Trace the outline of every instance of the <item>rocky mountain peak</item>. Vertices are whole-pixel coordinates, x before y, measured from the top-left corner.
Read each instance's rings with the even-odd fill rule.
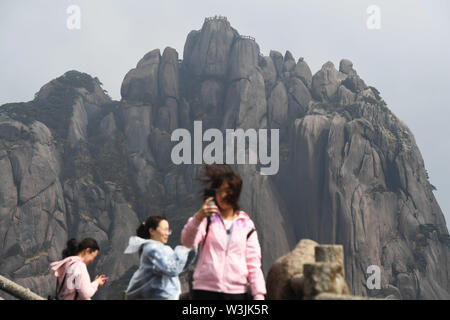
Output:
[[[159,64],[161,57],[160,49],[155,49],[144,55],[144,56],[137,64],[137,68],[142,68],[146,66],[146,65]]]
[[[350,60],[346,59],[342,59],[340,62],[339,67],[339,71],[345,74],[349,74],[353,72],[357,72],[353,69],[353,64]]]
[[[206,18],[200,31],[191,31],[187,37],[184,49],[183,57],[186,68],[192,71],[196,76],[219,77],[225,77],[227,73],[230,53],[235,39],[239,37],[238,32],[232,28],[230,24],[225,17],[215,16],[216,17]]]
[[[376,88],[369,86],[359,77],[350,59],[341,59],[338,70],[330,60],[313,74],[305,59],[299,57],[297,63],[291,52],[280,53],[274,49],[265,57],[253,37],[240,35],[224,16],[205,19],[201,29],[188,32],[181,62],[176,50],[169,47],[149,51],[124,77],[121,88],[122,101],[111,101],[95,78],[73,70],[43,86],[32,102],[0,105],[0,170],[3,182],[0,186],[0,237],[6,241],[0,251],[0,269],[10,278],[44,296],[54,288],[53,276],[46,273],[49,262],[57,259],[68,236],[97,238],[102,249],[101,257],[92,267],[95,273],[107,273],[111,280],[98,294],[99,298],[118,298],[138,264],[138,257],[124,257],[123,252],[129,236],[133,235],[138,224],[151,214],[166,214],[173,230],[170,245],[179,244],[182,225],[199,208],[201,187],[197,182],[202,166],[198,164],[175,165],[171,160],[173,145],[171,134],[177,128],[186,128],[193,136],[193,122],[202,120],[203,129],[279,129],[279,172],[271,176],[260,175],[260,165],[233,165],[244,181],[240,205],[254,220],[262,248],[263,270],[267,272],[276,259],[290,251],[300,239],[310,239],[318,243],[343,245],[345,277],[352,294],[411,299],[450,298],[449,251],[450,237],[412,133],[389,109]],[[367,267],[377,265],[381,271],[381,289],[371,290],[365,285]]]
[[[95,103],[105,103],[110,100],[104,89],[102,89],[100,80],[97,77],[93,78],[89,75],[75,70],[72,70],[65,73],[61,76],[44,85],[35,96],[35,100],[41,101],[47,99],[53,95],[57,95],[59,91],[66,89],[67,90],[75,89],[78,93],[82,95],[87,99]]]

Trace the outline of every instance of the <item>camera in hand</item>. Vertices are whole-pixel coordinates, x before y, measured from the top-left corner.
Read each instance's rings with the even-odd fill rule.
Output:
[[[214,188],[208,188],[204,190],[204,200],[208,199],[206,198],[212,197],[215,199],[213,200],[208,202],[208,206],[212,206],[216,205],[216,200],[215,202],[216,196],[216,192]]]

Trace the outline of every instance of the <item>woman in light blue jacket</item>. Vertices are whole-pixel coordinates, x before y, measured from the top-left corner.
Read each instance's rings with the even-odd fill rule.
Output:
[[[136,232],[137,236],[130,237],[129,244],[124,253],[126,254],[139,252],[140,258],[140,265],[132,277],[126,291],[126,300],[143,299],[178,299],[181,292],[180,283],[178,275],[183,272],[192,261],[194,256],[188,254],[193,251],[183,246],[177,246],[174,250],[166,244],[171,233],[167,219],[160,216],[150,216],[144,223],[139,226]]]

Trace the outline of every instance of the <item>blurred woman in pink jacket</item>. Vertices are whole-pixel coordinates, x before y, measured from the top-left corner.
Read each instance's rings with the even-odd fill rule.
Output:
[[[103,275],[97,276],[92,283],[86,265],[92,263],[97,256],[99,251],[99,247],[95,239],[87,238],[78,243],[76,239],[70,239],[67,243],[67,247],[63,252],[63,260],[57,261],[50,264],[50,266],[57,278],[57,284],[56,288],[55,299],[62,300],[90,300],[97,290],[100,287],[109,279]]]
[[[261,251],[254,223],[246,213],[240,210],[238,202],[242,186],[242,179],[227,165],[205,165],[205,178],[201,181],[215,191],[215,196],[206,198],[200,210],[188,220],[182,231],[181,241],[183,245],[190,248],[200,244],[199,257],[193,277],[193,298],[203,300],[245,300],[247,295],[247,283],[250,283],[251,293],[255,300],[263,300],[266,293],[264,276],[261,267]],[[216,200],[217,206],[212,201]]]

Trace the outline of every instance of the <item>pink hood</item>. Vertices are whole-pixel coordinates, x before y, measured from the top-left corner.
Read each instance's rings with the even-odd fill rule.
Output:
[[[83,262],[81,257],[77,256],[71,256],[62,260],[54,262],[50,264],[50,268],[54,271],[54,275],[58,278],[60,278],[60,282],[61,282],[66,272],[66,268],[73,262],[78,261]]]

